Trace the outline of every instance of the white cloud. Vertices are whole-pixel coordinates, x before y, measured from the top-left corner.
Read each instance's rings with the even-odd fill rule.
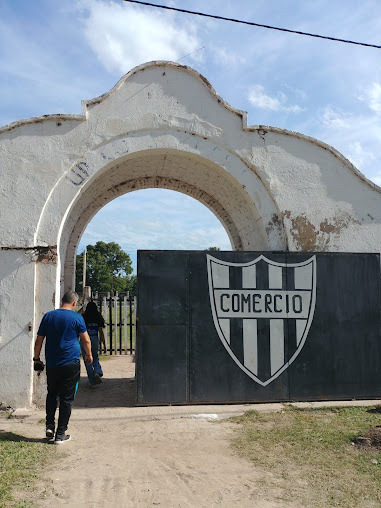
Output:
[[[346,129],[351,127],[353,122],[349,117],[342,112],[335,110],[332,107],[328,106],[323,109],[322,114],[322,120],[325,125],[329,127],[337,128],[342,129]]]
[[[374,111],[378,113],[381,113],[381,84],[379,83],[373,83],[369,90],[370,106],[370,108]]]
[[[227,65],[245,65],[246,61],[245,57],[241,54],[225,47],[216,46],[212,46],[208,45],[208,48],[212,54],[214,59],[218,64]]]
[[[365,173],[369,178],[373,179],[374,168],[379,166],[380,160],[378,153],[377,147],[381,141],[381,127],[378,114],[371,114],[357,113],[339,110],[330,106],[326,106],[317,115],[317,132],[311,134],[326,142],[337,149],[359,169]]]
[[[195,26],[191,23],[181,24],[174,14],[145,8],[144,9],[125,4],[120,4],[113,1],[94,0],[84,4],[88,9],[88,16],[85,20],[85,35],[89,44],[107,70],[125,73],[137,65],[152,60],[170,60],[175,61],[187,54],[194,52],[202,45],[198,39]],[[196,53],[194,58],[199,58]]]
[[[282,88],[284,88],[291,92],[294,95],[298,97],[304,101],[307,100],[308,97],[306,91],[294,86],[290,86],[288,83],[282,82]]]
[[[348,150],[348,157],[355,166],[356,167],[362,170],[365,167],[369,165],[372,161],[376,160],[375,154],[369,150],[366,150],[359,141],[355,141],[349,145]]]
[[[294,113],[298,113],[304,110],[304,109],[297,105],[287,105],[288,100],[287,96],[282,92],[278,92],[276,96],[274,97],[266,94],[262,85],[257,84],[251,87],[249,91],[248,99],[251,104],[256,107],[261,109],[265,109],[278,112],[281,111]]]
[[[381,113],[381,83],[375,82],[367,88],[366,87],[365,93],[360,96],[359,99],[367,103],[368,107],[373,111],[377,113]]]
[[[371,180],[379,185],[381,160],[378,148],[381,142],[381,126],[378,115],[374,113],[365,112],[344,111],[330,106],[326,106],[312,115],[309,122],[305,122],[304,127],[299,129],[300,132],[304,132],[309,135],[323,141],[343,154],[353,165],[367,176]]]

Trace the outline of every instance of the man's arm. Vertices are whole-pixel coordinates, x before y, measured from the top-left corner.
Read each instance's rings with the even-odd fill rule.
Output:
[[[34,348],[34,358],[39,359],[40,355],[40,354],[45,336],[37,335]]]
[[[91,352],[91,343],[90,338],[87,331],[86,332],[80,333],[79,334],[81,341],[82,345],[84,348],[86,353],[85,358],[85,362],[90,365],[93,361],[93,360]]]
[[[43,362],[40,359],[40,354],[45,336],[37,335],[34,348],[34,358],[33,356],[34,370],[37,371],[39,376],[42,370],[43,372],[44,366]]]
[[[105,354],[107,351],[107,349],[105,339],[103,328],[99,328],[99,333],[101,342],[103,346],[104,352]]]

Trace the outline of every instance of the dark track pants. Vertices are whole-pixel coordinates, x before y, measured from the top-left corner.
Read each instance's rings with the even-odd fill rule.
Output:
[[[55,427],[55,416],[56,408],[59,407],[59,414],[56,435],[63,435],[67,429],[71,413],[72,404],[76,393],[80,377],[80,364],[78,360],[61,367],[51,368],[47,368],[47,389],[48,391],[46,399],[46,425]]]

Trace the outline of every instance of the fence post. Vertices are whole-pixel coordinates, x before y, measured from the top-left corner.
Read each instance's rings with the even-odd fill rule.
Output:
[[[119,292],[115,292],[113,299],[114,311],[114,319],[115,337],[115,354],[117,354],[117,325],[118,321],[117,317],[118,317],[117,311],[118,293]]]
[[[127,296],[124,296],[123,299],[123,315],[124,335],[124,349],[127,355],[128,349],[127,329]]]
[[[106,298],[105,295],[102,299],[102,310],[101,312],[105,322],[104,334],[105,338],[106,348],[106,353],[107,351],[107,340],[108,336],[107,317],[107,307]]]
[[[135,339],[135,351],[136,353],[137,343],[137,318],[136,320],[137,314],[137,298],[138,297],[134,296],[134,321]]]
[[[121,297],[118,298],[119,312],[119,353],[122,354],[122,301]]]
[[[132,314],[132,299],[130,295],[130,293],[128,293],[129,301],[129,322],[130,340],[130,354],[132,354],[132,344],[133,334],[132,329],[133,331]]]
[[[108,291],[109,312],[109,331],[110,355],[112,355],[113,351],[113,333],[112,314],[112,300],[111,295]]]

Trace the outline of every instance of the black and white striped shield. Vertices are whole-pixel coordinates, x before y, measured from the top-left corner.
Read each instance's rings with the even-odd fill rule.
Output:
[[[278,263],[261,255],[249,263],[229,263],[207,255],[207,263],[210,301],[214,323],[221,342],[237,365],[250,377],[262,386],[266,386],[278,377],[297,358],[305,343],[314,315],[316,296],[316,256],[299,263]]]

